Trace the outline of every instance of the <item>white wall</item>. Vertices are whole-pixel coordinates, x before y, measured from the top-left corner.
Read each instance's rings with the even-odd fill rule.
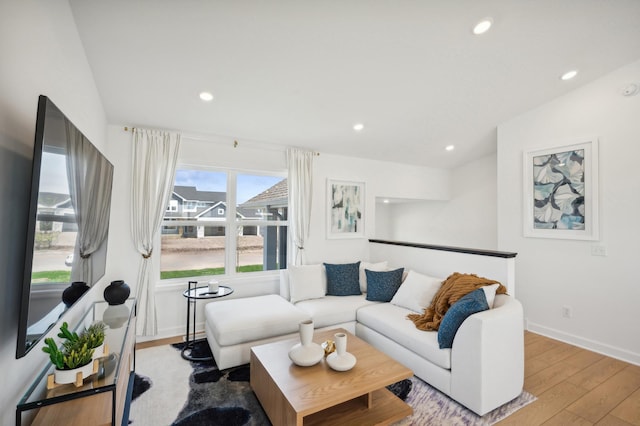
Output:
[[[25,358],[15,360],[19,308],[23,269],[31,168],[38,96],[42,94],[49,96],[67,117],[103,152],[106,144],[106,117],[67,2],[63,0],[16,0],[2,2],[0,17],[0,175],[0,195],[3,200],[8,200],[11,207],[0,211],[0,219],[4,224],[0,246],[0,270],[2,274],[2,297],[0,301],[0,364],[3,368],[2,383],[0,390],[0,425],[15,424],[15,408],[27,387],[49,360],[37,345]],[[90,302],[100,297],[105,278],[85,296],[80,303],[63,318],[71,323],[75,322]]]
[[[378,203],[378,211],[393,218],[390,230],[382,222],[377,230],[381,238],[429,244],[456,246],[494,250],[497,246],[497,193],[496,154],[494,153],[454,169],[451,173],[451,196],[450,200],[405,202],[386,205]]]
[[[449,171],[322,154],[314,158],[313,203],[310,234],[306,250],[307,263],[367,260],[369,256],[367,238],[375,237],[376,220],[375,213],[375,197],[380,196],[392,196],[417,199],[446,199],[449,195]],[[122,188],[123,197],[114,197],[112,208],[112,223],[110,265],[110,275],[135,285],[139,258],[133,247],[129,232],[129,216],[130,200],[128,194],[131,176],[131,133],[124,131],[122,126],[108,126],[109,156],[119,171],[114,181],[114,188]],[[233,148],[233,139],[214,137],[198,137],[185,135],[182,140],[179,157],[181,165],[213,167],[250,171],[269,171],[286,175],[285,153],[281,147],[265,146],[240,142],[237,148]],[[365,183],[365,238],[332,240],[326,239],[326,184],[328,178],[361,182]],[[185,333],[186,302],[182,295],[188,283],[180,280],[159,282],[159,270],[155,274],[158,281],[156,296],[157,300],[159,337],[173,336]],[[219,277],[221,281],[232,286],[235,291],[231,297],[241,297],[278,291],[279,275],[276,271],[269,273]],[[203,329],[202,302],[198,306],[197,329]]]
[[[312,221],[307,252],[308,263],[354,261],[368,258],[368,238],[380,238],[376,233],[377,222],[376,215],[377,211],[376,198],[384,197],[419,200],[444,200],[450,198],[450,172],[446,170],[405,165],[393,163],[322,154],[314,161],[314,185]],[[357,239],[326,239],[326,195],[327,179],[364,182],[366,203],[365,210],[365,238]],[[399,220],[395,217],[388,217],[395,223]]]
[[[636,269],[640,252],[636,243],[640,240],[640,222],[636,217],[640,207],[640,174],[636,162],[640,155],[640,96],[621,97],[621,88],[632,82],[640,83],[640,61],[620,69],[571,93],[500,125],[498,131],[498,245],[500,250],[518,252],[516,278],[519,298],[523,303],[529,329],[640,365],[640,336],[637,329],[640,319],[638,304],[640,293]],[[564,141],[595,134],[599,139],[600,241],[593,241],[523,238],[523,152],[531,149],[561,145]],[[605,246],[607,257],[593,257],[590,250],[595,245]],[[562,318],[562,306],[572,307],[573,319]]]

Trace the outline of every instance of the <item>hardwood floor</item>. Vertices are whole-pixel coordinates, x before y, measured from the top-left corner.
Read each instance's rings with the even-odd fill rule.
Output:
[[[556,426],[574,425],[585,426],[591,425],[608,426],[640,426],[640,367],[611,358],[530,332],[525,332],[525,390],[535,395],[538,399],[497,424],[499,425]],[[137,344],[136,349],[183,341],[182,335],[171,338]]]
[[[507,425],[633,425],[640,425],[640,367],[529,332],[525,332],[525,389],[537,397],[536,401],[518,411],[498,424],[502,426]]]

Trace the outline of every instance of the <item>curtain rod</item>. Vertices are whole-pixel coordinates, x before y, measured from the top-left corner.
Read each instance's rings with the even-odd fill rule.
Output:
[[[183,134],[184,138],[201,141],[208,142],[220,143],[209,138],[202,136],[196,136],[187,134]],[[279,146],[277,149],[272,146],[265,146],[259,143],[248,144],[256,148],[270,150],[286,150],[287,147],[283,146]],[[130,131],[132,132],[137,128],[133,127],[129,128],[131,127],[124,126],[123,130],[128,132]],[[236,148],[239,146],[239,142],[234,139],[233,143],[233,147]],[[320,152],[313,151],[313,156],[320,156]]]

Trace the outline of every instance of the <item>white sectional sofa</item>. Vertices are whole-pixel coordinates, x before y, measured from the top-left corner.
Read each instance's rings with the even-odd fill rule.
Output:
[[[207,338],[219,368],[223,369],[250,362],[250,347],[272,341],[297,337],[299,321],[313,319],[316,329],[345,328],[411,369],[415,375],[478,414],[482,415],[517,397],[523,390],[524,364],[523,310],[519,301],[509,295],[496,295],[493,308],[469,316],[458,329],[450,349],[440,349],[436,331],[421,331],[407,318],[408,314],[418,312],[397,304],[369,301],[365,295],[329,296],[318,294],[305,294],[300,301],[300,294],[292,294],[287,270],[281,272],[281,293],[215,302],[205,306],[205,326]]]

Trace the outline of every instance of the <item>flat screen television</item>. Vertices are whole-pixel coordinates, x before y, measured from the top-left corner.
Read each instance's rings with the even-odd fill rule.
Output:
[[[16,357],[21,358],[31,349],[56,325],[67,310],[93,285],[104,275],[105,271],[113,173],[113,166],[100,152],[67,118],[48,97],[41,95],[38,102],[35,137],[24,271],[22,286]]]

